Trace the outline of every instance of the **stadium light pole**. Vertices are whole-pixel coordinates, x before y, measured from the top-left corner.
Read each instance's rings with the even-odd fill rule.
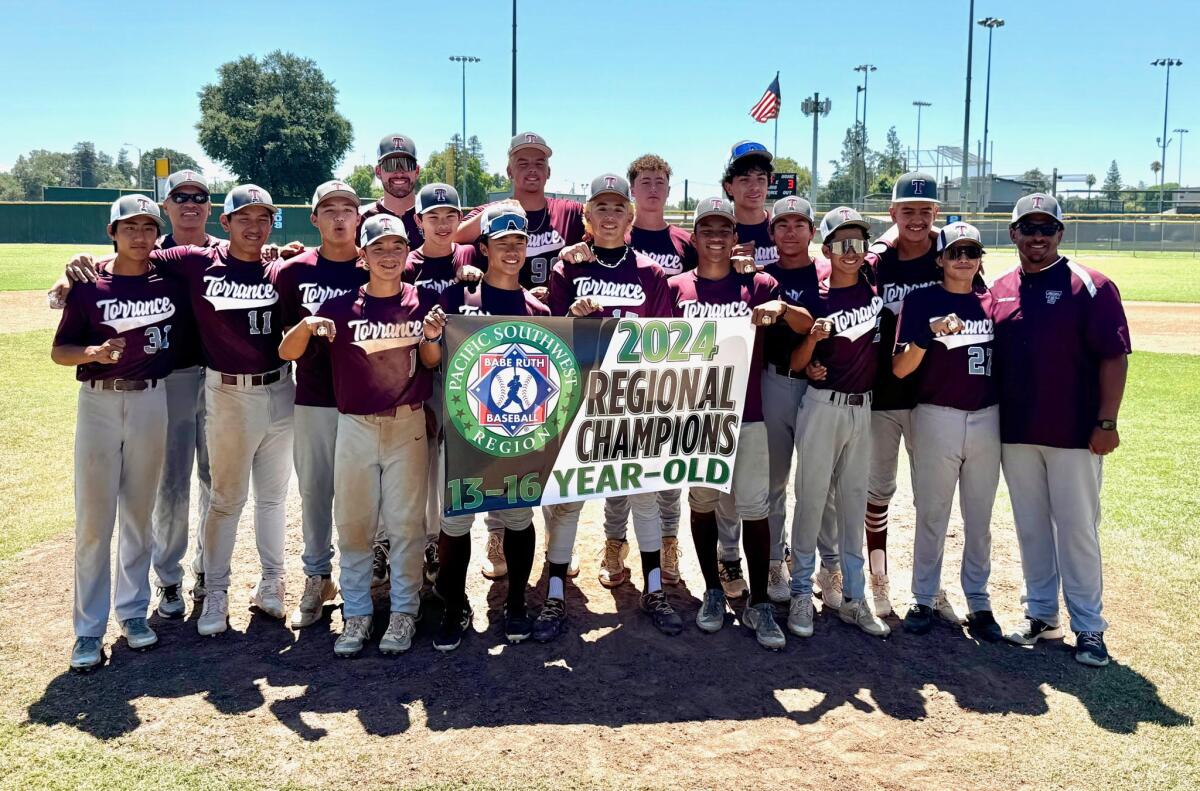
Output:
[[[1150,63],[1154,66],[1166,66],[1166,78],[1164,104],[1163,132],[1159,142],[1161,146],[1163,166],[1160,170],[1160,188],[1159,213],[1163,212],[1165,181],[1166,148],[1168,140],[1167,136],[1170,76],[1171,67],[1182,66],[1182,60],[1175,58],[1159,58]]]
[[[870,73],[878,70],[873,64],[861,64],[853,68],[855,72],[861,72],[863,76],[863,82],[862,91],[863,95],[862,110],[862,127],[860,139],[860,157],[862,161],[862,195],[864,202],[867,191],[867,183],[865,157],[865,147],[867,119],[868,79]]]
[[[973,52],[974,14],[974,0],[970,0],[968,20],[968,42],[964,112],[964,128],[963,132],[961,177],[960,188],[960,208],[965,213],[969,204],[970,195],[969,174],[969,150],[971,87]]]
[[[804,100],[801,108],[804,115],[813,117],[813,132],[810,189],[810,202],[815,209],[817,199],[817,192],[818,178],[817,173],[819,116],[827,116],[831,108],[831,101],[827,98],[822,102],[818,91],[813,96]]]
[[[1177,128],[1172,131],[1180,137],[1178,174],[1177,181],[1180,186],[1183,187],[1182,176],[1183,148],[1184,135],[1190,132],[1190,130],[1185,128]]]
[[[138,152],[137,187],[140,190],[142,186],[142,149],[127,142],[122,145],[132,148]]]
[[[465,70],[468,63],[479,63],[481,58],[465,55],[449,56],[451,62],[460,62],[462,66],[462,135],[460,141],[459,163],[461,190],[461,200],[466,201],[466,180],[465,153],[467,149],[466,124],[466,103],[465,80]]]
[[[985,112],[983,142],[982,146],[983,158],[979,165],[979,177],[983,177],[984,163],[987,159],[989,124],[990,98],[990,82],[992,55],[992,36],[995,29],[1005,25],[1005,19],[989,17],[978,20],[977,24],[988,29],[988,47],[987,70],[985,94]]]
[[[920,147],[921,125],[921,119],[922,109],[931,106],[931,102],[920,100],[916,100],[912,103],[918,110],[918,114],[917,133],[916,169],[920,170]]]
[[[511,80],[511,135],[515,137],[517,133],[517,16],[517,0],[513,0],[512,7],[512,49]]]
[[[853,154],[853,158],[851,170],[852,180],[852,205],[857,202],[858,184],[858,177],[857,173],[858,161],[858,152],[860,136],[859,121],[859,98],[863,91],[862,85],[856,85],[855,118],[854,127]]]

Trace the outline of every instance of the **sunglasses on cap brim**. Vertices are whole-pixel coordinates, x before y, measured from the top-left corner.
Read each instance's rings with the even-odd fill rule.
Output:
[[[417,168],[417,162],[412,158],[405,155],[398,155],[385,158],[380,164],[380,168],[385,172],[395,172],[399,171],[403,172],[412,171]]]
[[[733,148],[730,155],[731,160],[740,158],[747,155],[756,154],[768,156],[769,152],[767,148],[761,144],[754,142],[748,142],[737,145]]]
[[[507,232],[518,232],[523,234],[527,233],[527,220],[519,215],[513,214],[503,214],[491,219],[484,230],[487,235],[492,236]]]

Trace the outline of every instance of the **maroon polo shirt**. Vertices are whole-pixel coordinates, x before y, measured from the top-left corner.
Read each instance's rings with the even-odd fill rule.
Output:
[[[199,339],[194,327],[189,321],[187,328],[175,328],[176,335],[173,340],[177,369],[188,368],[204,364]],[[183,246],[174,239],[173,234],[168,233],[156,240],[156,249],[165,250]],[[228,245],[228,241],[205,234],[204,242],[201,247],[212,248]]]

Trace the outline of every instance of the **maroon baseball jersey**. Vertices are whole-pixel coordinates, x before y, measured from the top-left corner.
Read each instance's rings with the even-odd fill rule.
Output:
[[[529,232],[526,263],[521,273],[520,283],[524,288],[548,286],[557,254],[565,247],[583,241],[584,233],[581,204],[571,200],[547,197],[547,208],[526,212]],[[486,258],[472,245],[464,262],[486,271]],[[480,213],[486,206],[481,206],[471,211],[466,217],[471,218]]]
[[[407,233],[410,250],[415,249],[423,244],[424,240],[423,233],[416,221],[415,205],[406,210],[402,215],[397,215],[385,207],[381,199],[360,208],[355,235],[357,241],[363,223],[371,217],[381,214],[386,214],[392,216],[400,216]]]
[[[872,264],[878,294],[883,299],[884,311],[880,318],[880,343],[878,349],[880,357],[876,382],[873,391],[872,408],[876,410],[891,410],[910,409],[917,404],[917,381],[911,378],[899,379],[892,374],[891,359],[896,349],[896,333],[898,320],[908,295],[919,289],[942,283],[942,272],[937,263],[938,257],[936,246],[931,244],[930,250],[918,258],[900,261],[898,250],[893,247],[868,254],[867,261]]]
[[[764,212],[764,218],[760,223],[749,224],[737,223],[737,243],[755,242],[755,262],[760,268],[778,261],[778,253],[776,244],[770,239],[769,222]]]
[[[700,277],[694,270],[673,277],[668,280],[674,316],[685,318],[743,318],[748,322],[752,308],[779,298],[779,287],[774,278],[764,273],[749,275],[731,272],[719,280],[712,280]],[[742,417],[744,423],[759,422],[763,420],[760,370],[762,366],[765,346],[765,328],[756,328]]]
[[[161,379],[177,368],[175,354],[177,337],[187,337],[191,320],[187,295],[180,280],[165,277],[152,265],[150,271],[141,275],[114,275],[106,268],[97,268],[97,282],[76,283],[68,294],[65,307],[52,345],[94,346],[119,336],[126,341],[120,360],[112,364],[88,363],[76,367],[76,380],[83,381],[110,379]]]
[[[915,342],[927,350],[920,366],[906,378],[915,378],[917,402],[970,411],[980,410],[998,403],[997,381],[993,376],[993,324],[991,316],[992,297],[985,289],[965,294],[952,293],[939,285],[916,290],[906,298],[898,330],[898,345]],[[930,323],[953,312],[964,324],[961,333],[939,337],[932,337]]]
[[[171,233],[169,233],[158,238],[155,245],[156,249],[161,249],[165,250],[185,245],[176,241]],[[204,243],[198,246],[205,247],[216,247],[222,245],[228,245],[228,241],[217,238],[205,233]]]
[[[342,261],[330,260],[321,255],[320,248],[312,248],[290,259],[272,264],[267,272],[279,295],[279,322],[284,332],[308,316],[314,315],[325,301],[355,291],[369,280],[369,272],[359,265],[357,259]],[[307,354],[296,361],[296,386],[295,403],[302,406],[333,407],[337,405],[334,397],[328,350],[324,345],[313,345]]]
[[[442,292],[440,302],[446,315],[543,316],[550,316],[550,311],[547,306],[532,296],[528,290],[523,288],[515,290],[501,289],[482,281],[476,284],[457,283]]]
[[[637,253],[659,265],[665,274],[669,277],[694,269],[697,264],[697,253],[692,243],[690,233],[684,229],[672,225],[658,230],[647,230],[633,226],[626,240]]]
[[[422,249],[413,249],[407,257],[403,281],[440,294],[457,281],[459,271],[470,256],[471,245],[452,244],[452,253],[446,256],[428,257]]]
[[[818,342],[812,358],[827,368],[827,375],[822,381],[810,381],[810,388],[833,390],[851,394],[871,392],[879,362],[878,348],[880,316],[883,310],[883,300],[865,279],[861,279],[853,286],[831,288],[824,282],[817,298],[806,305],[815,318],[829,318],[833,323],[833,331],[830,337]]]
[[[817,296],[820,282],[829,276],[829,263],[822,258],[813,263],[799,268],[784,268],[777,262],[766,266],[763,271],[775,279],[779,286],[779,298],[790,304],[808,308],[806,304]],[[764,363],[770,370],[789,369],[791,352],[804,338],[792,330],[786,323],[782,321],[765,329],[765,344]]]
[[[309,345],[329,344],[336,404],[339,411],[346,414],[367,415],[401,406],[420,406],[432,395],[432,372],[421,363],[419,357],[419,342],[423,335],[423,320],[428,311],[437,301],[437,295],[405,283],[398,294],[383,299],[367,295],[365,286],[356,291],[324,302],[316,315],[335,321],[336,331],[333,342],[318,337],[310,338]]]
[[[178,327],[174,330],[175,334],[172,340],[177,368],[189,368],[203,364],[203,357],[199,339],[193,323],[189,321],[185,327]],[[156,240],[156,249],[165,250],[183,246],[175,240],[172,234],[168,233]],[[204,243],[200,246],[210,248],[228,245],[228,241],[205,234]]]
[[[617,264],[610,265],[598,260],[579,264],[555,263],[549,286],[549,306],[552,316],[568,316],[570,306],[579,298],[592,297],[602,306],[601,310],[590,315],[594,317],[668,317],[672,315],[672,305],[666,277],[657,265],[627,247],[626,253]],[[602,258],[611,252],[599,248],[596,254]]]
[[[164,274],[181,277],[186,284],[206,366],[220,372],[231,374],[252,374],[269,372],[282,366],[278,350],[282,332],[282,323],[278,315],[278,293],[270,279],[268,268],[260,261],[242,261],[230,255],[228,246],[209,248],[185,246],[151,252],[151,260],[159,263]]]
[[[1102,274],[1063,258],[1037,273],[1026,273],[1019,267],[997,279],[991,289],[995,339],[995,364],[999,383],[1002,441],[1065,448],[1086,448],[1097,419],[1099,407],[1099,363],[1103,360],[1131,353],[1130,333],[1117,286]]]

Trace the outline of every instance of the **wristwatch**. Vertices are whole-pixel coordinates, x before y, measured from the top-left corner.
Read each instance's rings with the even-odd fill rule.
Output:
[[[1099,419],[1095,425],[1102,430],[1109,431],[1114,431],[1117,427],[1117,421],[1112,419]]]

